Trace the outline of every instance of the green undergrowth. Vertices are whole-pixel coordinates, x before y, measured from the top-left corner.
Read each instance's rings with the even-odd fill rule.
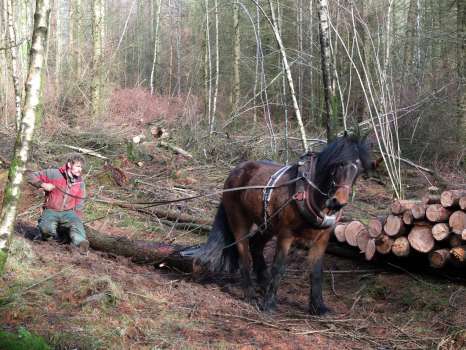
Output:
[[[16,333],[17,334],[3,331],[0,331],[0,349],[7,350],[51,350],[52,348],[46,342],[43,338],[32,333],[30,333],[27,329],[20,327]]]

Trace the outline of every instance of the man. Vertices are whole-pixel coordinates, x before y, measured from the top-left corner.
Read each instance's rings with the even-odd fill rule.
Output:
[[[45,190],[45,199],[43,207],[44,210],[39,220],[38,227],[43,239],[47,239],[51,237],[57,238],[57,228],[62,227],[68,229],[72,244],[78,247],[81,253],[86,254],[89,248],[89,241],[86,239],[86,235],[82,220],[85,196],[85,185],[81,175],[85,162],[83,157],[79,154],[73,154],[68,159],[65,165],[57,169],[47,169],[32,173],[29,177],[29,183],[36,187]]]

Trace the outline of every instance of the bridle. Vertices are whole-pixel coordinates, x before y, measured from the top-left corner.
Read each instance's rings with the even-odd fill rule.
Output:
[[[317,154],[313,153],[307,153],[298,163],[298,172],[297,177],[302,179],[296,183],[296,192],[293,197],[302,216],[315,228],[321,229],[330,227],[336,224],[341,215],[340,210],[333,212],[325,212],[326,207],[322,209],[316,204],[314,192],[317,192],[325,198],[330,199],[340,188],[344,188],[348,190],[352,190],[352,185],[346,184],[337,185],[334,179],[332,179],[331,185],[327,192],[325,192],[315,184],[316,172]],[[351,168],[355,169],[355,173],[351,174],[353,179],[352,184],[359,171],[357,164],[351,163]],[[308,189],[312,186],[312,190]]]

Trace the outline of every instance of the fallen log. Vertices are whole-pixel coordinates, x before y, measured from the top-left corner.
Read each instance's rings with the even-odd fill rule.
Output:
[[[388,236],[393,237],[397,236],[402,235],[406,232],[406,228],[404,223],[401,217],[399,216],[393,215],[389,215],[386,220],[384,227],[384,231]]]
[[[448,221],[448,219],[452,212],[448,209],[444,207],[440,204],[433,204],[427,206],[426,214],[426,218],[430,221],[435,223],[438,222],[444,222]]]
[[[453,212],[449,218],[449,225],[452,231],[457,234],[461,235],[463,231],[466,227],[466,213],[460,210]]]
[[[392,214],[397,215],[401,215],[404,211],[409,210],[415,205],[421,203],[421,201],[417,200],[397,200],[393,202],[391,206],[391,210]]]
[[[389,253],[393,244],[393,239],[388,236],[384,234],[380,238],[375,240],[376,250],[379,253],[384,255]]]
[[[409,209],[402,214],[402,220],[405,225],[411,226],[414,222],[414,218],[412,213]]]
[[[86,231],[89,242],[92,249],[106,252],[112,254],[131,258],[132,261],[139,263],[154,264],[158,266],[168,265],[185,272],[192,272],[194,268],[193,258],[183,256],[178,253],[182,246],[151,241],[135,240],[131,240],[125,237],[116,237],[103,234],[87,225]]]
[[[413,227],[408,235],[408,239],[411,247],[417,251],[424,253],[429,253],[434,247],[435,242],[432,233],[432,228],[428,226],[417,226],[417,225]]]
[[[393,254],[399,257],[404,257],[409,255],[410,251],[410,244],[408,240],[405,236],[401,236],[401,237],[396,238],[393,244],[391,249]]]
[[[350,245],[354,247],[358,246],[357,238],[360,232],[366,230],[366,227],[359,221],[351,221],[346,227],[344,233],[346,242]]]
[[[464,196],[466,196],[466,189],[461,189],[457,190],[450,190],[442,192],[441,196],[440,201],[443,207],[453,207],[459,205],[460,198]]]
[[[369,220],[367,229],[368,229],[369,236],[373,238],[377,238],[381,236],[383,232],[383,226],[385,222],[385,217],[379,217]]]
[[[464,197],[461,197],[459,201],[459,205],[460,209],[465,210],[466,210],[466,196],[462,196]]]
[[[371,260],[374,258],[376,251],[376,247],[375,240],[374,238],[370,238],[366,246],[365,255],[366,260],[370,261]]]
[[[425,218],[426,217],[426,213],[427,205],[422,203],[421,203],[413,206],[410,211],[411,211],[412,214],[414,219],[416,220],[420,220]]]
[[[345,233],[345,231],[347,224],[338,224],[335,228],[334,230],[334,234],[337,240],[337,241],[342,242],[340,243],[346,242]]]
[[[369,235],[368,230],[366,229],[360,231],[357,237],[357,245],[361,252],[365,254],[366,250],[368,243],[371,238]]]
[[[447,262],[450,258],[450,251],[447,249],[441,249],[433,251],[429,254],[429,262],[431,267],[437,268],[441,268],[445,266]]]
[[[462,245],[463,243],[462,239],[462,235],[458,235],[454,233],[452,233],[449,237],[449,243],[450,247],[458,247]]]
[[[421,202],[426,205],[431,204],[440,204],[440,195],[436,194],[427,194],[422,197]]]
[[[446,239],[450,234],[450,229],[448,225],[444,223],[436,223],[432,228],[432,234],[435,240],[438,241],[442,241]]]
[[[453,248],[450,251],[450,253],[455,260],[460,263],[466,263],[466,246],[461,246]]]

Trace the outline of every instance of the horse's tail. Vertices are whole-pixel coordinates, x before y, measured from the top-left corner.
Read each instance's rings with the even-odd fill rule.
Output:
[[[204,244],[193,247],[189,247],[180,252],[184,256],[188,256],[193,257],[195,264],[202,268],[212,272],[235,272],[238,268],[238,254],[236,246],[234,236],[229,226],[225,209],[222,203],[221,203],[216,214],[212,228],[209,234],[207,242]]]

